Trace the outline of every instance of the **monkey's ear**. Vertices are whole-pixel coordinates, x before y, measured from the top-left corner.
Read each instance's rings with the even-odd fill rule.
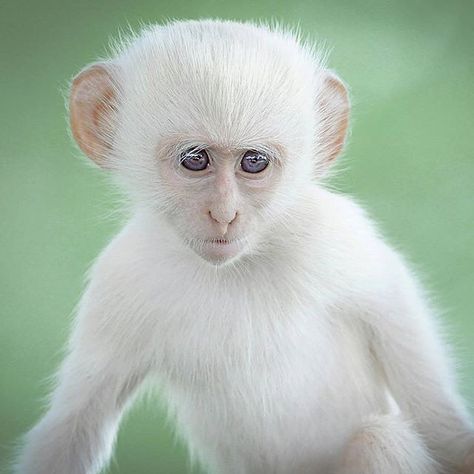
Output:
[[[326,164],[334,160],[341,152],[343,148],[348,130],[350,106],[347,89],[343,83],[337,76],[332,73],[328,72],[323,82],[322,90],[318,95],[317,112],[317,116],[319,123],[319,131],[317,141],[317,151]]]
[[[112,146],[113,137],[116,123],[118,89],[116,80],[111,66],[105,63],[96,63],[81,71],[73,80],[70,93],[69,105],[70,125],[73,137],[83,152],[97,164],[102,167],[107,167],[106,157]]]

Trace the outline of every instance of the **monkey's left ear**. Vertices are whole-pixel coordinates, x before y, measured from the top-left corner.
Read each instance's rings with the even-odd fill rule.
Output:
[[[99,166],[107,169],[107,155],[111,149],[115,130],[117,107],[118,86],[112,66],[106,63],[96,63],[81,71],[73,80],[71,87],[69,104],[70,124],[73,137],[83,152]]]
[[[319,124],[319,131],[317,135],[317,153],[321,157],[323,162],[327,164],[335,159],[341,152],[343,148],[348,130],[350,106],[347,89],[343,83],[337,76],[330,72],[327,72],[323,82],[322,88],[317,98],[317,117]]]

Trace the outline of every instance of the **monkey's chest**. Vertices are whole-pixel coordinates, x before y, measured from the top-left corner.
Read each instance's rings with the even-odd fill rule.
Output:
[[[276,472],[314,473],[315,463],[328,471],[357,422],[382,401],[377,388],[377,373],[371,364],[366,345],[358,333],[344,326],[306,312],[299,312],[283,315],[260,312],[258,316],[244,313],[220,326],[213,324],[198,330],[198,322],[194,320],[193,331],[181,337],[182,347],[168,348],[169,352],[164,356],[168,400],[175,414],[179,429],[185,438],[207,462],[214,463],[218,472]]]

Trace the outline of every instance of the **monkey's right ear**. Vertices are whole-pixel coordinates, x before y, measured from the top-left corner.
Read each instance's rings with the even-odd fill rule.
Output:
[[[96,63],[81,71],[73,80],[71,87],[69,103],[70,127],[74,138],[83,152],[97,164],[103,168],[107,167],[107,155],[112,146],[116,120],[118,88],[112,67],[105,63]]]

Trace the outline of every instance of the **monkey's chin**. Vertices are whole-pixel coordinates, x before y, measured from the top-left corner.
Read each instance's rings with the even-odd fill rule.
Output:
[[[242,241],[238,240],[234,240],[228,241],[224,239],[216,239],[212,240],[206,240],[200,241],[198,245],[193,246],[193,250],[203,259],[212,264],[217,266],[224,265],[235,260],[243,253],[244,245]]]

